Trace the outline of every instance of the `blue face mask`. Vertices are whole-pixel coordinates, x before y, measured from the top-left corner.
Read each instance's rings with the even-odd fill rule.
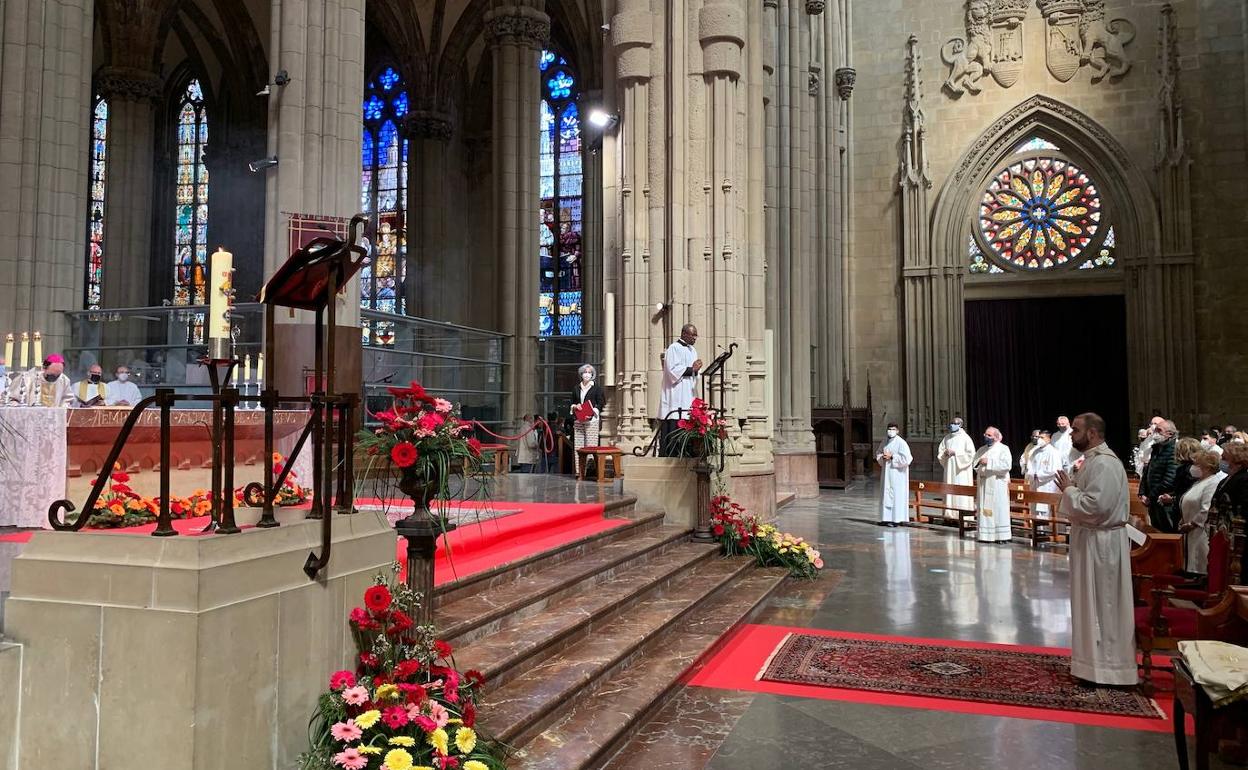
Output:
[[[984,443],[988,446],[992,446],[995,442],[995,438],[990,436],[984,436]]]
[[[956,432],[960,430],[961,426],[957,424],[949,424],[949,432]]]
[[[1220,470],[1224,473],[1230,473],[1230,466],[1228,461],[1220,461]]]

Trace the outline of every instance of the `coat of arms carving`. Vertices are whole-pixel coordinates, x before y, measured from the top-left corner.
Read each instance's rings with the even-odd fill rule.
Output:
[[[942,60],[951,67],[944,85],[954,96],[965,93],[978,94],[982,89],[979,82],[991,71],[993,64],[993,54],[990,28],[992,4],[989,0],[966,0],[966,38],[952,38],[941,48]]]
[[[1136,36],[1135,26],[1125,19],[1106,20],[1105,0],[1036,0],[1045,21],[1046,65],[1052,75],[1061,82],[1069,82],[1083,65],[1088,65],[1093,71],[1091,81],[1096,84],[1106,77],[1116,78],[1126,74],[1132,65],[1125,52],[1125,48]]]
[[[1024,53],[1023,24],[1029,5],[1029,0],[996,0],[992,10],[991,33],[991,75],[1003,87],[1008,88],[1016,82],[1022,74]]]

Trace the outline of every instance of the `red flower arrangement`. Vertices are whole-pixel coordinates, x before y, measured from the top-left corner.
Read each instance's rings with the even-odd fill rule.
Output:
[[[802,538],[781,532],[774,526],[760,522],[756,516],[749,515],[744,508],[726,495],[719,495],[712,498],[710,505],[712,533],[719,539],[725,555],[730,556],[742,554],[752,556],[761,567],[777,566],[786,568],[793,576],[801,578],[815,578],[824,565],[821,554]]]
[[[704,399],[696,398],[692,401],[689,416],[680,418],[677,422],[677,430],[673,431],[671,439],[676,447],[680,456],[694,456],[708,458],[719,454],[728,440],[727,420],[710,407]],[[687,451],[691,445],[696,449],[692,452]]]

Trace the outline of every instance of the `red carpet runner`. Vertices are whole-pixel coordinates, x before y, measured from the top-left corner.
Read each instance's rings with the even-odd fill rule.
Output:
[[[1005,703],[958,699],[945,695],[890,692],[853,688],[843,683],[838,687],[758,679],[760,672],[777,662],[773,655],[791,633],[832,639],[915,645],[936,645],[951,651],[1011,652],[1038,655],[1070,656],[1068,649],[1016,646],[954,640],[915,638],[778,626],[746,625],[737,631],[688,683],[697,686],[917,709],[1030,719],[1157,732],[1172,732],[1172,704],[1169,694],[1172,683],[1168,669],[1154,672],[1154,680],[1160,690],[1156,701],[1165,718],[1115,715],[1059,708],[1028,706]]]

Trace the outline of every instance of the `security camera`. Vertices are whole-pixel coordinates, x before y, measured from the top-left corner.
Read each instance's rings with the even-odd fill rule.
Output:
[[[250,162],[248,165],[249,170],[254,173],[270,168],[274,167],[278,165],[278,159],[275,155],[270,157]]]

